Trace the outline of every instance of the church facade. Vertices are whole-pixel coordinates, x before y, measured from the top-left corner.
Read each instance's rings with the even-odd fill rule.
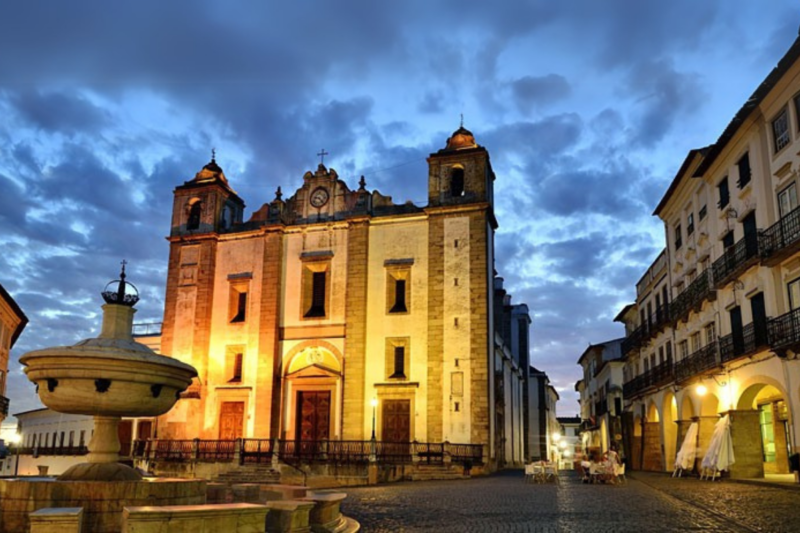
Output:
[[[355,191],[323,164],[303,176],[302,185],[286,200],[280,192],[244,222],[244,204],[214,160],[174,191],[167,287],[161,342],[162,352],[196,366],[200,376],[171,412],[158,421],[158,438],[277,438],[289,440],[365,440],[469,443],[485,445],[485,457],[495,458],[500,446],[504,462],[520,462],[524,451],[524,379],[528,366],[528,318],[514,345],[525,347],[525,356],[518,356],[514,399],[495,390],[504,371],[497,353],[493,241],[496,224],[493,206],[493,172],[488,153],[463,126],[448,139],[446,147],[428,157],[428,205],[394,204],[391,198],[367,189],[363,178]]]

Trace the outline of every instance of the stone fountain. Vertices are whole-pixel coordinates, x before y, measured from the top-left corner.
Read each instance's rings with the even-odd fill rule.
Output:
[[[42,403],[57,412],[94,416],[94,432],[88,446],[88,461],[70,468],[55,480],[43,478],[0,480],[0,532],[28,531],[28,513],[39,508],[83,506],[86,531],[119,531],[123,506],[205,504],[205,480],[143,479],[139,472],[119,462],[120,445],[117,430],[121,417],[154,417],[168,412],[197,374],[193,367],[172,358],[157,354],[132,338],[133,307],[139,299],[137,290],[126,278],[124,261],[120,278],[108,284],[102,295],[105,301],[101,334],[96,338],[84,340],[73,346],[48,348],[27,353],[20,358],[29,380],[35,383]]]

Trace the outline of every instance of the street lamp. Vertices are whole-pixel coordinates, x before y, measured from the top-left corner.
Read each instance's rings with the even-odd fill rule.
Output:
[[[378,404],[378,400],[374,397],[371,401],[372,411],[372,434],[371,439],[374,441],[376,438],[376,408]]]

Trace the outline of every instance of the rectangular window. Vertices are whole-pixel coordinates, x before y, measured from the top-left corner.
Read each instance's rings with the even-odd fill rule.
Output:
[[[693,213],[689,213],[688,217],[687,218],[687,236],[693,234],[694,230],[694,217]]]
[[[390,378],[405,378],[405,346],[395,346],[394,351],[394,371]]]
[[[792,211],[797,207],[797,200],[796,185],[793,183],[781,191],[778,193],[779,214],[781,218],[782,218]]]
[[[684,340],[679,343],[679,348],[680,352],[681,360],[685,360],[688,356],[689,354],[689,350],[688,341]]]
[[[791,137],[789,127],[789,120],[787,110],[783,109],[772,122],[772,126],[774,147],[774,152],[776,153],[791,142]]]
[[[84,447],[85,445],[85,430],[81,430],[79,436],[79,445],[80,447]]]
[[[716,340],[716,336],[715,323],[712,322],[705,327],[706,345],[712,345]]]
[[[738,188],[741,189],[745,187],[749,183],[751,179],[751,170],[749,158],[749,154],[750,153],[746,152],[739,160],[737,163],[739,178],[737,182]]]
[[[243,360],[244,346],[228,346],[226,352],[225,364],[228,383],[241,383],[243,379]]]
[[[408,313],[410,308],[411,270],[413,263],[413,259],[393,259],[385,262],[386,272],[386,312],[392,314],[397,314]],[[454,285],[458,285],[457,278]]]
[[[230,323],[240,323],[246,321],[247,315],[247,297],[248,283],[236,283],[230,285],[229,308]]]
[[[666,358],[668,363],[672,363],[672,345],[670,340],[666,344]]]
[[[699,215],[699,220],[703,220],[706,217],[707,213],[707,207],[708,206],[704,205],[700,208],[698,215]]]
[[[387,379],[394,380],[407,380],[410,373],[410,346],[408,337],[401,337],[397,338],[386,338],[385,370]]]
[[[728,178],[726,175],[717,185],[719,197],[718,205],[719,209],[722,209],[728,205],[730,200],[730,196],[728,184]]]
[[[681,226],[682,225],[678,224],[674,227],[674,242],[675,250],[677,250],[681,248],[682,244],[682,235]]]
[[[659,364],[663,364],[665,360],[664,359],[664,347],[662,346],[661,345],[658,349],[659,360]]]
[[[734,234],[732,230],[731,230],[724,235],[722,241],[723,245],[723,249],[727,250],[729,248],[734,245]]]
[[[788,290],[790,309],[792,310],[797,309],[800,305],[800,277],[788,283]]]
[[[694,353],[700,350],[701,346],[701,337],[700,332],[698,332],[691,335],[691,347],[692,353]]]
[[[799,94],[794,97],[795,112],[795,116],[798,117],[798,128],[800,128],[800,94]]]
[[[311,296],[310,307],[304,316],[309,318],[314,317],[325,317],[326,315],[325,307],[326,299],[326,282],[327,278],[325,270],[321,272],[313,272],[311,279]]]

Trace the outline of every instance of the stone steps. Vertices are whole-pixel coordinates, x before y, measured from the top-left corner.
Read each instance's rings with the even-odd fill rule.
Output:
[[[270,465],[253,465],[251,466],[241,466],[218,475],[213,481],[227,484],[244,483],[275,484],[280,483],[280,472],[272,469]]]

